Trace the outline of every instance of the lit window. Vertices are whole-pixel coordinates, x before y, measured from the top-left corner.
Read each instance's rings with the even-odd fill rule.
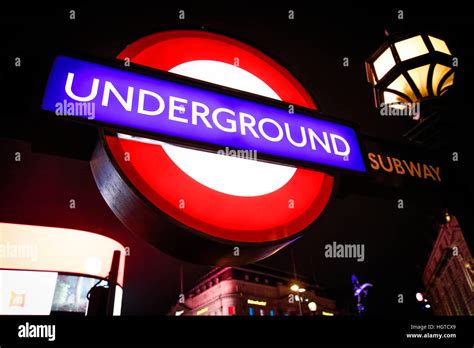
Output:
[[[269,282],[269,281],[266,277],[264,280],[265,284],[268,284]]]
[[[265,314],[265,313],[264,309],[260,309],[259,314],[261,315],[259,316],[264,316]]]
[[[247,274],[245,274],[244,279],[248,281],[249,279],[249,275]]]
[[[249,307],[249,316],[254,316],[254,308],[253,307]]]
[[[256,276],[255,279],[256,282],[259,282],[259,277]]]
[[[275,316],[275,312],[272,308],[269,312],[270,317],[271,316]]]

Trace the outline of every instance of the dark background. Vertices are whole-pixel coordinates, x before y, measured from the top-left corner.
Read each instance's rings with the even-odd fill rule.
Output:
[[[421,314],[413,296],[421,287],[421,276],[434,240],[442,209],[448,207],[458,218],[468,241],[472,244],[473,188],[469,170],[473,147],[469,140],[472,111],[472,18],[463,6],[413,8],[402,5],[390,7],[372,7],[349,3],[325,4],[292,2],[284,7],[269,3],[257,6],[252,2],[190,3],[177,1],[166,5],[134,1],[123,5],[112,3],[99,5],[92,2],[48,8],[36,5],[3,10],[0,16],[1,60],[0,72],[2,101],[0,132],[0,221],[84,229],[112,237],[131,249],[131,256],[127,259],[124,291],[123,314],[165,314],[176,301],[180,290],[179,267],[184,266],[184,289],[191,288],[197,279],[208,271],[210,267],[188,264],[168,256],[139,239],[122,226],[101,197],[90,171],[88,160],[97,139],[97,130],[83,125],[64,123],[53,118],[44,118],[40,105],[45,82],[53,57],[58,54],[73,53],[108,59],[115,57],[126,45],[146,35],[169,29],[202,29],[236,38],[264,52],[290,70],[311,93],[322,111],[358,123],[362,133],[390,140],[398,140],[413,124],[405,118],[380,117],[375,110],[371,87],[366,81],[364,61],[385,40],[384,31],[409,33],[426,32],[446,40],[452,52],[460,60],[448,111],[444,116],[449,121],[442,134],[448,147],[439,152],[441,156],[456,150],[460,155],[460,162],[454,165],[455,175],[450,192],[435,189],[405,190],[388,194],[382,189],[374,194],[351,194],[350,188],[336,192],[324,212],[304,238],[260,263],[278,269],[305,274],[327,288],[328,292],[341,306],[355,311],[350,275],[356,273],[360,280],[375,284],[369,295],[369,313],[374,315],[404,316]],[[364,262],[324,258],[324,244],[333,243],[365,243],[366,258]],[[396,209],[398,198],[405,199],[405,210]],[[14,67],[14,57],[22,57],[22,68]],[[397,294],[405,294],[405,304],[397,304]],[[22,153],[22,162],[15,162],[13,154],[18,151]],[[185,10],[186,20],[178,20],[178,10]],[[76,20],[69,20],[69,9],[76,10]],[[69,209],[69,199],[76,199],[76,210]],[[288,10],[295,10],[295,20],[288,20]],[[397,20],[397,10],[404,10],[404,20]],[[349,67],[342,66],[344,56],[349,58]]]

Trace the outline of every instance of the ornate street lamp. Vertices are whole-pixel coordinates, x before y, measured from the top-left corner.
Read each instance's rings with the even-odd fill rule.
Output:
[[[419,34],[406,36],[390,37],[366,62],[366,68],[367,78],[374,88],[375,103],[377,108],[386,107],[394,109],[412,109],[421,102],[441,96],[454,84],[454,68],[457,64],[445,41],[430,35]],[[419,119],[419,109],[417,114],[412,115],[415,120]]]

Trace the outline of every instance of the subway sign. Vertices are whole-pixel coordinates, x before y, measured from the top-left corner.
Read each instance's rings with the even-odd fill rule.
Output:
[[[434,182],[442,182],[441,167],[440,165],[435,165],[418,161],[407,160],[402,158],[398,158],[393,155],[388,155],[377,153],[369,152],[368,155],[371,170],[376,171],[382,171],[386,173],[394,174]]]
[[[42,105],[43,109],[63,116],[72,116],[76,119],[116,130],[167,141],[173,141],[209,150],[218,151],[227,148],[254,151],[259,158],[290,164],[301,164],[311,167],[328,167],[359,172],[366,171],[356,131],[352,126],[329,119],[314,111],[294,107],[288,104],[255,98],[245,93],[239,94],[223,88],[207,88],[203,85],[168,73],[151,73],[105,65],[64,56],[60,56],[55,59],[48,81]]]

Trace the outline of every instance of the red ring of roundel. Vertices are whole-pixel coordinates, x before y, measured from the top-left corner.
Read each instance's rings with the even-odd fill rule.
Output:
[[[152,203],[161,210],[178,221],[200,232],[210,236],[231,241],[255,243],[275,241],[292,236],[306,227],[318,217],[328,202],[333,186],[333,177],[324,173],[298,167],[290,181],[276,191],[256,197],[243,197],[222,193],[209,188],[194,180],[177,166],[159,145],[140,143],[107,135],[106,142],[122,171],[134,186]],[[240,42],[220,35],[198,31],[177,30],[158,33],[145,37],[133,43],[120,53],[118,58],[122,59],[129,58],[131,62],[149,67],[167,71],[180,64],[196,60],[212,60],[234,64],[238,58],[239,67],[258,77],[268,85],[286,102],[316,109],[315,105],[310,96],[299,82],[285,69],[264,54]],[[128,153],[130,157],[130,161],[125,161],[124,153]]]

